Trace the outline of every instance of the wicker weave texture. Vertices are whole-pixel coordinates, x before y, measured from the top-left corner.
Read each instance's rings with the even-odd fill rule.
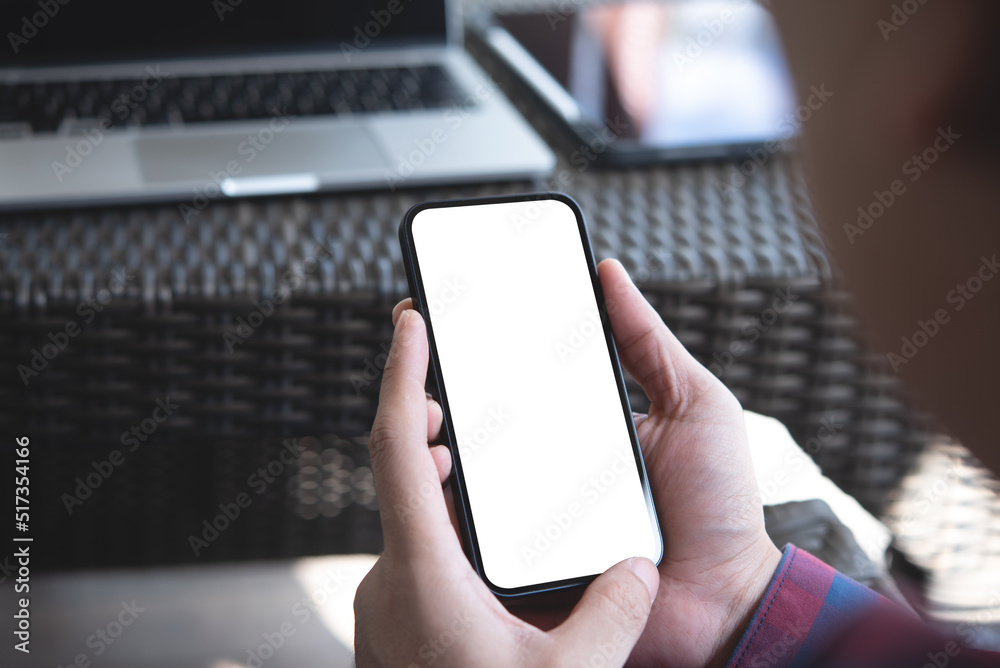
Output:
[[[119,444],[121,434],[149,417],[159,398],[180,406],[149,440],[154,447],[198,446],[187,454],[157,452],[157,484],[145,483],[149,466],[139,463],[102,492],[118,510],[118,521],[139,531],[159,509],[184,515],[184,522],[155,522],[184,535],[227,498],[221,490],[248,477],[240,463],[247,452],[232,445],[263,439],[277,453],[281,438],[328,434],[346,440],[365,433],[373,417],[385,347],[390,337],[389,310],[407,292],[394,230],[405,208],[420,200],[528,190],[549,185],[521,183],[488,187],[215,203],[199,225],[184,225],[175,206],[11,216],[4,220],[3,328],[0,351],[9,370],[0,398],[11,409],[3,424],[46,440],[61,463],[52,488],[62,490]],[[785,420],[802,444],[817,436],[824,419],[839,426],[836,434],[811,450],[829,475],[871,507],[879,507],[923,442],[922,430],[910,420],[880,362],[860,350],[843,294],[832,288],[792,162],[777,157],[745,190],[745,202],[725,203],[713,182],[732,167],[722,165],[576,174],[570,190],[587,214],[597,256],[620,258],[664,318],[694,354],[720,374],[747,407]],[[309,553],[345,550],[356,543],[341,531],[313,532],[311,520],[291,513],[292,494],[273,499],[273,518],[255,505],[262,527],[289,513],[287,530],[313,539],[275,539],[216,550],[214,555],[272,556],[293,549]],[[90,504],[71,518],[53,496],[52,522],[74,539],[102,544],[101,531],[88,526],[106,514]],[[81,332],[24,386],[13,370],[52,342],[48,334],[64,332],[68,321],[78,323]],[[142,562],[194,558],[175,536],[173,553],[161,545],[140,555],[120,544],[116,553]],[[187,461],[200,452],[206,470],[194,477],[163,473]],[[290,297],[271,313],[265,300],[284,284]],[[215,494],[187,495],[187,484],[194,480]],[[641,409],[644,398],[633,388],[633,402]],[[302,280],[285,281],[290,269]],[[97,552],[89,565],[105,563]],[[101,301],[109,302],[86,323]],[[378,549],[377,539],[360,547]]]

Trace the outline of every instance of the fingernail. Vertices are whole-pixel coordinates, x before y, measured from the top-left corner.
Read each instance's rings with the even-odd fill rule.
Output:
[[[409,317],[410,310],[406,308],[400,315],[397,319],[396,324],[394,329],[393,340],[395,340],[407,321]]]
[[[632,558],[630,561],[630,570],[646,584],[650,597],[651,602],[655,598],[655,594],[658,589],[660,576],[658,571],[655,566],[650,560],[643,558]]]

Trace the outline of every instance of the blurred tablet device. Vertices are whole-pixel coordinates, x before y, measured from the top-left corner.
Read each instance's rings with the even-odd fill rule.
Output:
[[[585,159],[615,165],[746,156],[746,152],[765,147],[773,154],[797,131],[793,88],[771,13],[752,0],[635,0],[627,2],[586,6],[568,2],[546,13],[497,13],[474,20],[474,34],[509,66],[571,132],[573,141],[590,147]]]

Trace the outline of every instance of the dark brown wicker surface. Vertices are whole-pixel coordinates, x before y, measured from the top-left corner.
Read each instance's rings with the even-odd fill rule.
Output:
[[[2,431],[30,434],[36,444],[36,522],[52,547],[41,551],[38,566],[74,568],[378,550],[380,542],[364,437],[374,413],[381,357],[390,335],[389,310],[407,291],[395,231],[404,210],[421,200],[555,188],[551,182],[523,183],[217,202],[186,226],[175,204],[7,215],[0,218],[0,353],[5,371],[0,393]],[[738,164],[703,164],[607,172],[571,166],[564,151],[559,169],[568,171],[572,183],[561,188],[576,198],[587,216],[596,254],[621,259],[664,318],[699,360],[715,367],[747,408],[780,418],[837,483],[873,511],[882,511],[900,480],[929,439],[920,419],[905,408],[895,379],[879,356],[867,350],[823,252],[794,159],[773,156],[747,183],[724,198],[718,184],[729,179]],[[122,433],[150,417],[157,399],[168,398],[180,407],[70,516],[59,498],[118,447]],[[277,458],[285,438],[297,439],[308,453],[284,469],[218,539],[195,556],[188,538],[248,486],[249,475]],[[246,340],[227,338],[256,308],[252,302],[273,293],[286,271],[314,259],[304,281]],[[83,330],[26,388],[16,370],[71,320]],[[110,284],[112,270],[123,268],[134,277],[92,322],[85,323],[77,308]],[[792,303],[754,342],[748,334],[781,293]],[[557,134],[532,103],[511,93],[546,138]],[[837,426],[833,438],[817,440],[824,420]]]

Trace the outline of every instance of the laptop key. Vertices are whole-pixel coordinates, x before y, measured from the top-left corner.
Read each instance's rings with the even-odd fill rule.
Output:
[[[30,124],[25,123],[7,122],[0,120],[0,139],[18,139],[30,136],[32,132],[32,128]]]
[[[231,107],[234,118],[240,120],[250,118],[250,108],[245,98],[241,96],[231,101]]]
[[[139,79],[72,81],[0,86],[0,124],[28,124],[36,134],[56,132],[68,118],[105,118],[115,127],[172,123],[198,123],[226,120],[265,119],[277,112],[304,116],[349,114],[446,108],[460,104],[461,92],[443,69],[434,66],[290,72],[260,72],[252,74],[187,77],[170,77],[150,90]]]

